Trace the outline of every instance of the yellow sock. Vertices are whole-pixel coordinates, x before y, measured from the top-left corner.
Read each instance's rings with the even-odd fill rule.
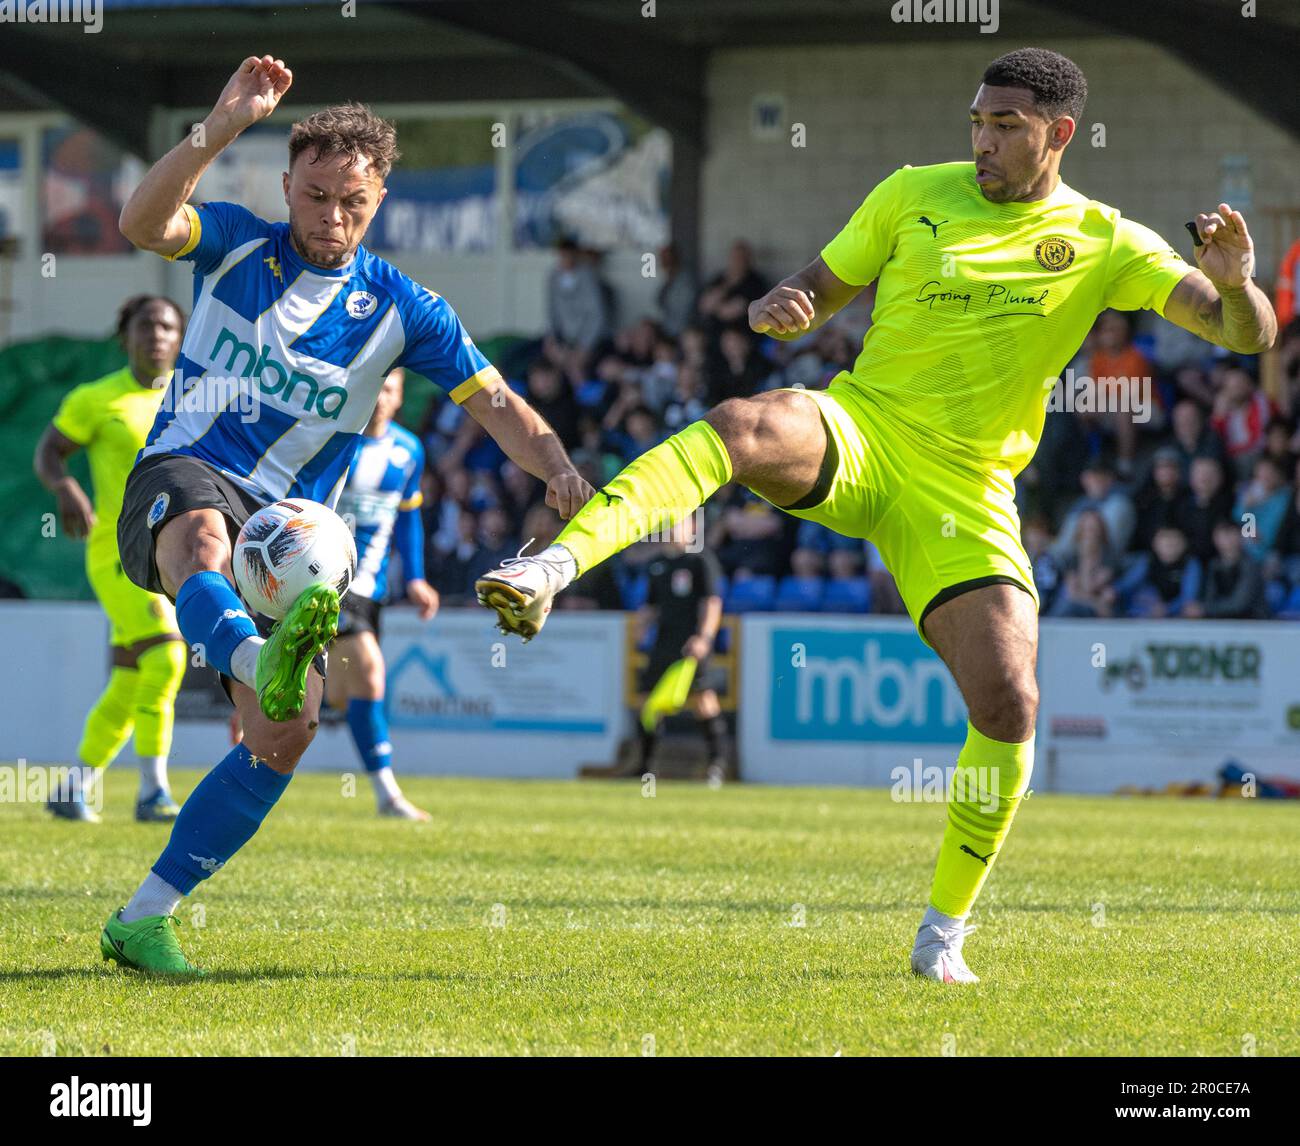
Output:
[[[695,422],[630,463],[570,520],[555,540],[573,555],[579,572],[584,572],[651,532],[659,532],[680,521],[732,478],[732,466],[723,441],[706,421]]]
[[[1034,738],[1022,743],[1007,743],[988,739],[968,723],[968,733],[949,792],[948,820],[933,880],[929,904],[943,915],[965,917],[977,898],[1005,838],[1029,782],[1033,766]]]
[[[138,658],[139,685],[135,697],[135,733],[137,753],[143,757],[168,756],[171,747],[174,725],[174,702],[182,681],[186,665],[186,644],[182,641],[173,640],[147,648]]]
[[[106,687],[87,716],[78,752],[78,756],[82,763],[96,769],[103,769],[111,763],[131,734],[134,723],[134,702],[138,681],[138,670],[121,667],[113,667]]]

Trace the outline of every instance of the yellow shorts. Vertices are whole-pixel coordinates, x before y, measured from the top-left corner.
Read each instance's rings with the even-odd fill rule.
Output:
[[[823,484],[813,494],[826,496],[810,505],[803,501],[784,510],[797,517],[822,524],[843,535],[872,541],[893,575],[906,608],[924,639],[923,621],[930,610],[965,591],[986,584],[1011,583],[1025,590],[1038,602],[1030,561],[1023,547],[1011,473],[981,472],[928,448],[903,430],[892,427],[856,385],[833,385],[825,391],[798,390],[816,401],[838,459],[827,491]]]
[[[87,565],[87,574],[94,592],[110,621],[112,631],[110,641],[113,646],[127,646],[145,638],[179,632],[173,607],[164,596],[149,593],[133,584],[123,572],[120,562],[114,560]]]

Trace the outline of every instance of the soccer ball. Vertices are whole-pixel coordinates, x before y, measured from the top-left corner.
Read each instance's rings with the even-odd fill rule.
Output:
[[[257,511],[244,524],[236,541],[233,557],[235,580],[242,597],[251,610],[276,620],[282,619],[299,595],[314,584],[330,584],[343,596],[350,585],[358,564],[354,538],[344,521],[330,508],[318,502],[297,498],[278,501]]]

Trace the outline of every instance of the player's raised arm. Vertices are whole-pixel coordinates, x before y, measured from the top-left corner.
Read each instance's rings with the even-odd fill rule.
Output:
[[[292,74],[282,61],[269,56],[246,58],[226,85],[213,108],[203,122],[203,135],[192,135],[181,141],[152,167],[124,205],[119,220],[119,230],[134,246],[170,257],[182,252],[191,241],[192,219],[185,207],[204,171],[222,150],[249,126],[270,115],[292,83]]]
[[[1277,335],[1277,318],[1265,293],[1253,283],[1254,259],[1253,243],[1242,214],[1223,202],[1215,212],[1196,215],[1195,225],[1203,244],[1193,248],[1199,269],[1188,273],[1172,290],[1163,310],[1164,317],[1196,335],[1236,353],[1255,354],[1271,348]]]
[[[478,390],[462,403],[463,407],[489,434],[513,462],[546,484],[546,504],[557,510],[562,519],[569,520],[593,495],[594,491],[578,473],[555,432],[542,416],[503,382],[499,380]]]
[[[784,341],[790,341],[820,327],[859,294],[863,288],[846,283],[833,273],[820,256],[795,274],[786,278],[764,296],[749,305],[749,326],[756,332]]]

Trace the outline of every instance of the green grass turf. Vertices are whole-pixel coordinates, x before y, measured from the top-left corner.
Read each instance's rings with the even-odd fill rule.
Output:
[[[0,806],[0,1054],[58,1053],[132,1055],[355,1054],[639,1054],[680,1055],[1021,1055],[1240,1055],[1248,1035],[1260,1055],[1300,1054],[1296,1004],[1300,957],[1300,807],[1253,801],[1031,797],[977,908],[966,956],[983,983],[965,990],[916,980],[906,967],[944,817],[938,805],[895,805],[884,791],[661,785],[652,799],[636,784],[407,779],[407,793],[436,814],[429,826],[376,819],[365,780],[349,799],[336,775],[301,774],[251,845],[181,906],[181,940],[190,958],[215,972],[201,983],[149,980],[100,961],[96,937],[106,915],[128,897],[162,846],[168,829],[131,821],[134,777],[122,767],[110,773],[102,826],[54,822],[36,805]],[[178,795],[198,781],[189,771],[176,776]]]

